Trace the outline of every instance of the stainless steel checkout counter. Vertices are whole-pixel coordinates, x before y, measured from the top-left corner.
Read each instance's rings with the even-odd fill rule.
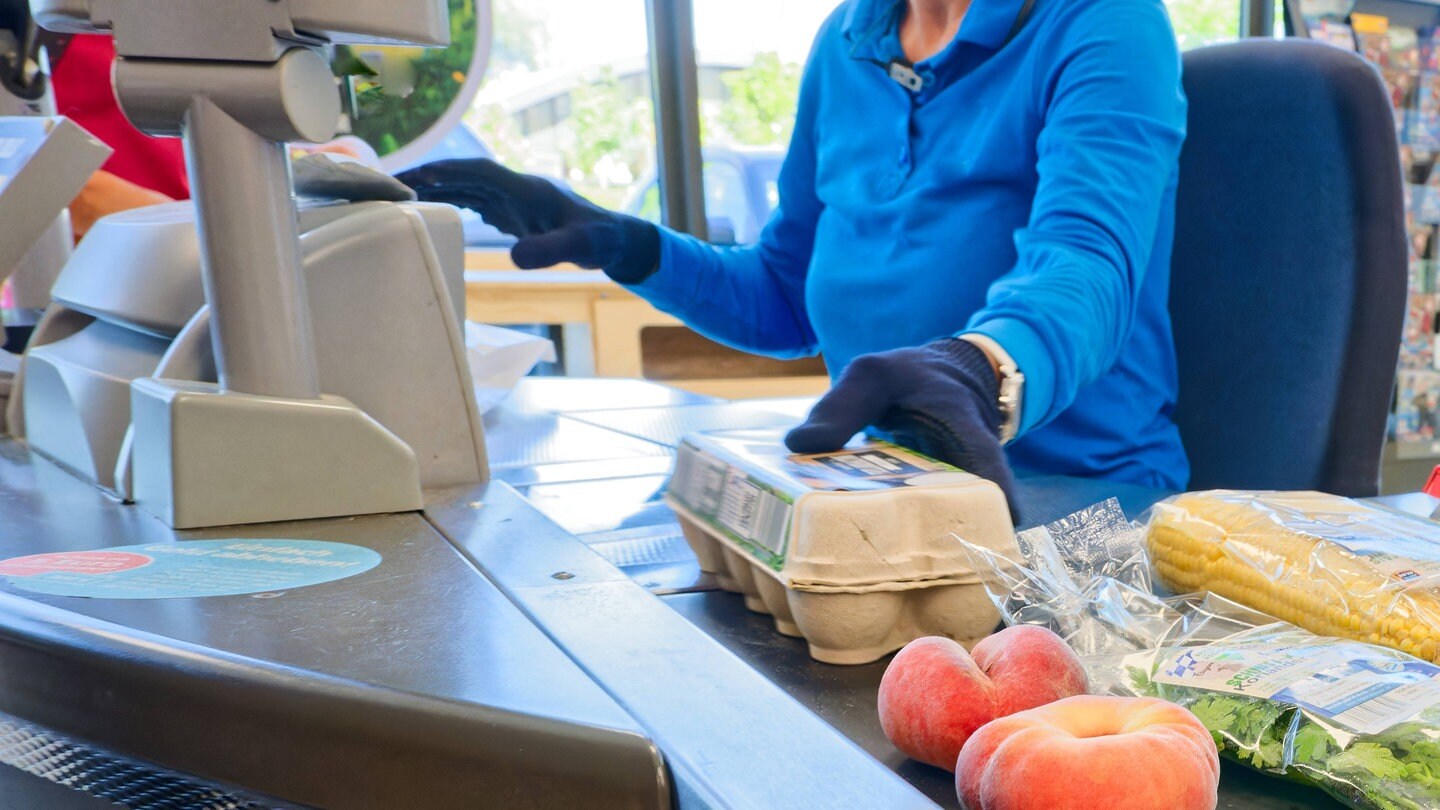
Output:
[[[691,430],[782,425],[797,422],[809,403],[789,400],[723,403],[643,381],[527,378],[485,424],[494,481],[429,496],[424,512],[181,531],[113,499],[13,442],[0,439],[0,558],[178,540],[276,538],[337,541],[377,551],[382,562],[360,575],[312,586],[237,596],[127,600],[37,595],[0,578],[0,805],[7,808],[128,807],[136,808],[749,807],[956,807],[950,774],[907,760],[884,740],[875,711],[876,690],[886,661],[851,668],[821,664],[701,573],[661,495],[678,437]],[[1022,481],[1026,524],[1042,523],[1115,495],[1132,515],[1165,493],[1138,488],[1047,477]],[[1276,810],[1341,806],[1314,790],[1226,764],[1219,807]],[[1428,511],[1435,503],[1420,495],[1411,508]]]

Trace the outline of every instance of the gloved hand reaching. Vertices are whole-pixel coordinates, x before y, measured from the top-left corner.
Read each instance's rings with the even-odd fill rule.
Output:
[[[521,269],[536,269],[567,261],[589,269],[601,269],[618,283],[631,284],[642,282],[658,269],[660,240],[657,226],[637,218],[608,211],[541,177],[516,173],[489,159],[455,159],[433,162],[395,176],[414,190],[420,200],[446,203],[473,210],[494,228],[520,239],[512,249],[512,259]]]
[[[1013,520],[1020,520],[1013,476],[1000,443],[999,383],[991,362],[980,348],[965,340],[950,338],[925,345],[866,355],[854,359],[830,391],[813,408],[806,422],[788,433],[785,444],[796,453],[818,453],[838,450],[857,433],[870,425],[890,434],[897,443],[995,482],[1006,495]]]

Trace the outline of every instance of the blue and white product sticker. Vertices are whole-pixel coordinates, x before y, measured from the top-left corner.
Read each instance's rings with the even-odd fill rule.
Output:
[[[1363,559],[1401,588],[1414,587],[1421,578],[1440,583],[1440,523],[1359,502],[1314,492],[1265,493],[1247,497],[1259,508],[1270,513],[1276,524],[1290,531],[1310,535],[1335,544]]]
[[[678,448],[676,465],[667,491],[675,501],[742,546],[763,563],[776,571],[783,569],[792,527],[792,508],[799,498],[813,491],[880,491],[905,487],[950,485],[974,480],[976,476],[907,449],[881,441],[858,440],[835,452],[808,455],[792,454],[784,445],[784,431],[776,427],[705,432],[687,436]]]
[[[1296,705],[1323,719],[1360,734],[1376,734],[1440,702],[1440,666],[1359,642],[1319,641],[1290,645],[1273,641],[1260,642],[1217,643],[1206,646],[1165,651],[1153,680],[1163,684],[1253,697]]]
[[[102,550],[39,554],[0,561],[0,575],[18,589],[50,595],[121,599],[147,599],[238,595],[284,590],[335,581],[366,572],[381,563],[382,555],[368,548],[336,542],[281,539],[226,539],[185,541],[116,547]]]

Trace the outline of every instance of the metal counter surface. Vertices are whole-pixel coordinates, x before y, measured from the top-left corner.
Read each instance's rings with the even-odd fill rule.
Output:
[[[951,774],[907,759],[886,740],[879,726],[876,702],[879,682],[890,657],[862,666],[831,666],[811,659],[803,641],[777,634],[769,617],[747,611],[740,596],[722,591],[700,571],[668,509],[659,501],[667,476],[624,459],[582,471],[580,464],[559,483],[536,482],[519,488],[542,511],[641,583],[660,594],[667,605],[944,808],[958,807]],[[696,407],[697,419],[688,413],[696,403],[676,403],[668,408],[609,409],[603,425],[630,436],[644,437],[670,451],[679,438],[671,425],[701,421],[711,429],[772,425],[760,412],[775,412],[797,423],[808,409],[809,400],[788,399]],[[1041,525],[1113,496],[1133,519],[1170,491],[1061,477],[1031,477],[1018,481],[1023,526]],[[1219,807],[1225,810],[1327,810],[1344,806],[1319,791],[1225,763]],[[1392,506],[1428,514],[1435,500],[1393,499]],[[641,543],[664,552],[663,564],[657,566],[635,551]],[[548,381],[532,378],[521,385],[530,392],[544,390]],[[537,397],[530,393],[505,407],[524,408]],[[557,398],[546,399],[553,409]]]
[[[749,612],[738,595],[716,591],[665,596],[665,602],[906,780],[943,808],[958,808],[952,774],[908,759],[890,744],[880,728],[876,702],[879,683],[890,657],[863,666],[838,666],[823,664],[810,658],[803,641],[777,634],[769,617]],[[1341,810],[1344,806],[1315,789],[1272,778],[1227,762],[1223,769],[1219,807],[1223,810]]]
[[[504,596],[418,514],[399,514],[175,532],[137,508],[122,506],[55,466],[8,443],[0,445],[4,487],[0,491],[0,558],[58,551],[77,551],[182,539],[275,538],[326,540],[360,545],[382,554],[380,566],[351,578],[277,593],[218,597],[122,600],[50,596],[24,592],[0,578],[0,592],[171,639],[278,664],[319,671],[378,686],[521,711],[538,711],[609,727],[634,729],[634,723],[536,630]]]
[[[559,526],[534,526],[521,537],[490,532],[466,520],[467,505],[453,498],[426,510],[430,520],[445,534],[636,720],[662,748],[685,807],[927,807],[931,804],[918,792],[766,678]],[[517,498],[496,497],[487,492],[478,506],[490,525],[505,525],[528,507]]]
[[[7,439],[0,442],[0,557],[214,538],[279,538],[328,540],[367,547],[384,557],[376,568],[347,579],[279,592],[223,597],[120,600],[37,595],[0,580],[0,711],[56,733],[167,769],[304,805],[346,807],[388,802],[390,806],[460,806],[487,792],[510,796],[518,807],[580,800],[668,807],[672,790],[660,752],[639,724],[418,513],[175,532],[135,507],[125,506]],[[531,509],[514,511],[509,525],[480,530],[522,536],[531,524],[552,525]],[[499,483],[490,497],[520,499]]]
[[[700,572],[661,496],[679,433],[691,427],[782,425],[804,416],[805,399],[726,405],[645,382],[530,378],[486,422],[497,483],[473,490],[430,494],[426,512],[176,533],[9,443],[0,443],[0,556],[218,537],[283,537],[347,542],[375,549],[385,562],[354,578],[274,594],[133,601],[23,595],[0,579],[0,711],[90,740],[119,733],[110,746],[128,754],[143,750],[158,765],[301,803],[350,807],[367,789],[382,797],[380,780],[400,772],[371,751],[363,761],[353,752],[355,742],[386,739],[395,757],[444,788],[459,784],[488,796],[476,771],[488,752],[514,768],[543,773],[547,762],[508,760],[502,728],[570,753],[572,784],[596,784],[587,803],[599,807],[661,765],[654,806],[677,797],[681,806],[901,806],[956,805],[949,774],[901,758],[880,734],[874,699],[885,661],[857,667],[824,666]],[[1041,477],[1021,482],[1025,523],[1043,523],[1111,495],[1134,514],[1164,492]],[[1264,810],[1339,807],[1318,792],[1227,766],[1220,807]],[[314,763],[317,745],[343,785],[287,769],[283,757]],[[214,727],[245,731],[236,739],[212,740]],[[30,694],[3,688],[28,683]]]
[[[360,575],[323,584],[247,596],[126,600],[41,596],[0,581],[0,712],[55,736],[198,780],[306,806],[460,807],[484,798],[507,807],[789,806],[798,804],[930,807],[925,797],[595,552],[601,548],[652,569],[675,557],[675,549],[637,535],[656,523],[607,527],[589,547],[540,514],[505,483],[427,494],[426,512],[174,532],[135,507],[123,505],[13,442],[0,440],[0,557],[222,538],[292,538],[350,543],[375,550],[384,562]],[[669,447],[523,406],[522,395],[492,417],[492,446],[513,440],[530,462],[524,481],[557,485],[633,462],[638,477],[654,476],[653,458],[669,456]],[[605,434],[588,445],[575,426]],[[625,496],[648,500],[648,483]]]

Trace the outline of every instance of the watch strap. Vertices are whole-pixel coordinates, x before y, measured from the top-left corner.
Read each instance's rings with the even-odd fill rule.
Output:
[[[1024,382],[1024,376],[1011,356],[998,342],[986,335],[975,333],[964,333],[957,337],[981,348],[996,364],[1000,379],[998,403],[1001,415],[1000,438],[1002,443],[1008,443],[1018,436],[1022,409]]]

